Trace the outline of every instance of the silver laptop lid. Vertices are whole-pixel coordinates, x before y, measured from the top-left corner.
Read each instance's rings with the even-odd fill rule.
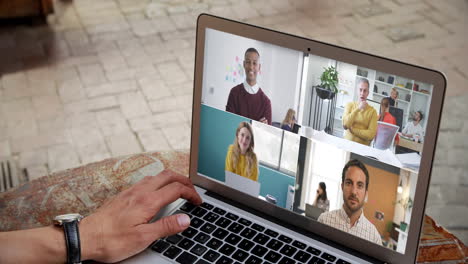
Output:
[[[201,15],[198,20],[196,50],[190,166],[190,176],[194,183],[208,190],[251,207],[286,222],[383,261],[393,263],[415,262],[423,217],[446,83],[443,75],[439,72],[344,48],[241,23],[208,15]],[[391,123],[402,127],[402,133],[412,138],[412,145],[398,143],[395,147],[384,150],[372,147],[378,121]],[[230,171],[260,183],[260,199],[225,185],[225,171]],[[321,215],[317,221],[305,217],[305,206],[319,200],[329,203],[329,211]],[[385,101],[393,97],[393,107],[402,108],[403,118],[401,124],[396,123],[397,118],[389,115]],[[409,166],[402,160],[414,149],[419,150],[420,163]],[[350,221],[355,224],[344,231],[339,227],[341,221]],[[337,85],[332,94],[323,88],[333,83]],[[326,199],[322,188],[318,188],[320,182],[325,183]],[[294,125],[300,125],[300,129],[292,133]],[[367,99],[374,103],[358,103]]]

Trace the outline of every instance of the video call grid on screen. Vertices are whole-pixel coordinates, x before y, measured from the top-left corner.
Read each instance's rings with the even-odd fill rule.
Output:
[[[344,198],[342,183],[342,169],[349,160],[358,160],[368,169],[369,185],[364,198],[358,200],[363,203],[362,214],[377,231],[380,239],[377,243],[401,253],[405,253],[406,235],[410,226],[411,208],[416,188],[422,144],[432,91],[432,85],[402,77],[301,52],[207,28],[206,32],[201,106],[198,173],[224,183],[226,171],[235,170],[234,166],[228,164],[232,159],[232,146],[240,141],[235,131],[245,123],[249,126],[255,143],[252,151],[256,157],[256,166],[248,166],[245,158],[238,174],[246,174],[245,168],[249,168],[249,175],[241,175],[261,184],[259,198],[315,220],[321,220],[320,215],[307,210],[315,207],[326,212],[343,209]],[[343,124],[352,102],[357,102],[363,97],[361,91],[363,85],[368,88],[367,107],[360,111],[373,117],[366,123],[375,122],[374,135],[369,144],[347,136]],[[254,79],[260,88],[249,87],[251,93],[262,91],[271,105],[270,120],[261,119],[264,109],[258,105],[244,107],[243,112],[253,111],[262,112],[254,117],[234,113],[229,97],[233,88],[247,82],[247,78]],[[325,69],[334,67],[338,73],[338,91],[331,99],[320,99],[316,87],[321,84],[321,76]],[[248,57],[248,64],[244,64],[246,52],[250,47],[256,50],[259,66],[252,71],[252,57]],[[321,183],[326,185],[327,203],[317,203],[317,194]],[[362,119],[356,131],[365,130],[366,116],[360,117],[355,115],[354,119]],[[383,112],[392,115],[389,119],[375,120]],[[395,102],[385,110],[380,107],[391,99]],[[391,142],[389,146],[378,146],[377,142]],[[370,240],[369,236],[355,233],[359,237]],[[295,123],[288,128],[284,126],[293,119]],[[390,133],[385,127],[397,127]],[[301,172],[297,170],[299,165],[305,169]],[[236,98],[243,98],[237,91]],[[393,123],[386,126],[380,122]]]

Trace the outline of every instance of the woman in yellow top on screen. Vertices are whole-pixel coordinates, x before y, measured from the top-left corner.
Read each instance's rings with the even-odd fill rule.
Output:
[[[229,171],[252,180],[258,181],[258,162],[256,154],[254,152],[254,139],[253,132],[252,128],[250,124],[246,122],[241,122],[238,127],[236,131],[236,136],[233,144],[229,146],[226,158],[225,165],[225,170]]]

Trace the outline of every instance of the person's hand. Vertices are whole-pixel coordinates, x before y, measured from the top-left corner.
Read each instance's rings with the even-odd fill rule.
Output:
[[[171,171],[166,170],[154,177],[148,176],[133,186],[120,193],[109,200],[93,214],[83,219],[79,225],[81,238],[82,253],[83,259],[91,259],[103,262],[116,262],[141,252],[157,239],[184,231],[190,224],[190,218],[184,214],[179,214],[165,217],[153,223],[148,223],[160,209],[179,198],[183,198],[198,206],[202,201],[188,178]]]
[[[259,121],[265,124],[268,124],[268,120],[264,117],[262,117]]]
[[[367,101],[363,100],[364,101],[360,101],[359,104],[359,109],[361,110],[365,110],[365,109],[367,106],[368,105]]]

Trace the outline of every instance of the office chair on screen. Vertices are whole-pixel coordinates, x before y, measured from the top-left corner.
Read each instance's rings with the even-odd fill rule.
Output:
[[[379,121],[378,120],[377,128],[377,132],[375,137],[373,147],[379,149],[384,150],[388,149],[392,147],[395,139],[395,137],[399,129],[399,126]]]

